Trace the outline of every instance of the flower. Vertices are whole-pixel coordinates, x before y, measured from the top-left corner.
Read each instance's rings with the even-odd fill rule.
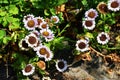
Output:
[[[45,38],[46,41],[50,41],[53,40],[54,36],[53,32],[49,29],[44,29],[40,30],[41,35]]]
[[[34,15],[30,14],[29,14],[25,16],[24,15],[23,22],[26,22],[29,18],[32,19],[34,18]]]
[[[37,62],[37,66],[42,70],[45,70],[46,68],[46,63],[44,61],[40,60],[41,61]]]
[[[30,30],[34,30],[37,24],[37,20],[34,18],[28,18],[28,20],[24,22],[24,25],[26,29]]]
[[[28,44],[27,44],[25,39],[21,39],[20,43],[19,41],[19,46],[21,49],[22,50],[28,51],[29,49]]]
[[[40,17],[35,17],[37,21],[37,26],[38,28],[41,24],[41,23],[45,22],[44,21],[43,17],[38,16]]]
[[[104,14],[108,12],[107,4],[103,2],[101,2],[97,5],[97,9],[100,13]]]
[[[58,23],[59,21],[59,20],[58,16],[52,16],[51,19],[51,21],[55,22],[53,23]]]
[[[103,45],[107,43],[108,43],[108,42],[110,39],[109,35],[107,33],[103,32],[102,31],[99,35],[98,33],[97,39],[98,43],[103,44]]]
[[[85,51],[89,50],[89,45],[87,40],[85,40],[81,39],[82,40],[78,40],[76,43],[76,50],[83,52],[85,52]]]
[[[89,19],[93,20],[98,16],[98,12],[94,9],[90,8],[92,9],[89,9],[89,10],[85,12],[85,17]]]
[[[35,34],[37,38],[38,37],[40,36],[40,32],[36,31],[38,30],[34,30],[29,33],[31,34]]]
[[[60,72],[62,72],[66,70],[67,68],[67,62],[65,60],[61,59],[62,60],[57,60],[56,65],[55,65],[57,70]]]
[[[48,42],[53,40],[54,38],[54,34],[53,33],[51,34],[47,37],[45,37],[45,40]]]
[[[25,37],[26,42],[30,48],[31,47],[37,46],[38,42],[38,37],[37,39],[36,35],[31,33],[30,35],[29,33],[29,35]]]
[[[120,10],[120,1],[118,0],[109,0],[108,3],[108,9],[112,11],[116,11],[115,12]]]
[[[50,61],[52,59],[53,55],[49,48],[46,48],[48,47],[41,45],[43,46],[38,47],[38,49],[36,53],[38,56],[38,57],[43,58],[45,58],[45,61]]]
[[[94,20],[90,20],[86,18],[83,22],[84,29],[85,28],[89,30],[93,30],[95,27],[95,21]]]
[[[40,46],[42,46],[42,42],[39,38],[37,45],[32,48],[34,49],[32,50],[37,51]]]
[[[26,66],[22,71],[23,75],[27,76],[32,75],[35,71],[35,67],[31,64],[27,64]]]
[[[44,22],[41,23],[39,27],[41,29],[48,29],[49,28],[48,23],[44,21]]]

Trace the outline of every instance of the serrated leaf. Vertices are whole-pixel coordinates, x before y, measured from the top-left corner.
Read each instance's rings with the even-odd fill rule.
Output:
[[[0,39],[1,39],[6,36],[6,31],[4,30],[0,30]]]
[[[8,26],[10,31],[13,30],[19,29],[19,23],[17,22],[15,22],[13,23]]]
[[[18,8],[14,5],[10,5],[9,8],[9,13],[14,14],[12,15],[18,14]]]
[[[0,11],[0,16],[5,16],[6,14],[6,12],[1,10]]]
[[[11,37],[9,36],[7,36],[3,38],[3,42],[4,44],[8,44],[8,43],[11,39]]]

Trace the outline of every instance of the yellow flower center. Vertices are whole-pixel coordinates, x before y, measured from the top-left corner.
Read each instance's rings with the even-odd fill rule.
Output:
[[[34,27],[35,23],[34,20],[29,20],[27,24],[29,28],[30,26],[30,28]]]
[[[45,29],[46,27],[47,29],[47,24],[43,24],[41,27]]]
[[[44,55],[48,53],[48,52],[45,48],[41,48],[39,52],[41,55]]]
[[[49,36],[49,32],[45,31],[42,33],[44,36]]]
[[[90,18],[94,18],[95,16],[95,12],[91,11],[91,13],[90,11],[88,15]]]

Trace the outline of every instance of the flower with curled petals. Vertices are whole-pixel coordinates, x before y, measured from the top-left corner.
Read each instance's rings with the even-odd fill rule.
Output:
[[[35,29],[37,24],[37,20],[34,18],[28,18],[28,20],[24,22],[24,27],[29,30],[34,30]]]
[[[49,61],[53,58],[53,54],[50,50],[50,49],[45,46],[41,45],[43,46],[38,47],[36,54],[39,56],[37,57],[44,58],[46,60],[44,61]]]
[[[44,21],[45,22],[42,22],[38,28],[43,29],[48,29],[49,28],[48,23]]]
[[[49,41],[53,40],[54,36],[53,32],[49,29],[44,29],[40,30],[41,35],[48,41],[51,40]]]
[[[108,33],[102,32],[98,34],[97,38],[97,42],[104,45],[105,44],[107,44],[110,39],[109,35],[107,34]]]
[[[27,43],[29,47],[34,48],[32,47],[37,46],[38,42],[38,37],[37,39],[36,35],[31,33],[32,34],[30,34],[25,37],[26,43]]]
[[[35,67],[31,64],[27,64],[26,66],[22,71],[23,75],[26,76],[32,75],[35,71]]]
[[[85,12],[85,17],[91,20],[96,20],[94,19],[98,16],[98,12],[94,9],[93,8],[89,9],[89,10]]]
[[[52,22],[57,23],[60,21],[58,16],[52,16],[51,19]]]
[[[23,21],[24,23],[28,20],[30,19],[28,18],[33,19],[34,17],[34,15],[30,14],[29,14],[25,16],[24,15]]]
[[[64,72],[67,68],[68,66],[67,65],[67,61],[66,61],[62,59],[56,61],[56,65],[55,65],[57,70],[60,72]]]
[[[22,50],[28,51],[29,49],[28,44],[27,44],[25,39],[21,39],[20,43],[19,41],[19,46],[21,49]]]
[[[115,12],[120,10],[120,0],[109,0],[108,3],[108,9]]]
[[[90,20],[86,18],[83,22],[83,25],[85,29],[92,30],[95,28],[95,21],[94,20]]]
[[[87,40],[85,40],[81,39],[82,40],[78,40],[76,43],[76,50],[83,52],[85,52],[85,51],[89,50],[89,45]]]
[[[38,16],[40,17],[35,17],[37,21],[37,26],[38,28],[41,24],[41,23],[45,22],[44,21],[43,17]]]

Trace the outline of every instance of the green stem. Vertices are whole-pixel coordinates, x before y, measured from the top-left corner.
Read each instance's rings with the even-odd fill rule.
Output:
[[[120,47],[114,47],[110,48],[106,48],[106,49],[113,50],[120,50]]]
[[[59,34],[58,32],[58,35],[56,37],[60,36],[65,30],[66,28],[70,27],[70,26],[69,22],[62,30]]]

